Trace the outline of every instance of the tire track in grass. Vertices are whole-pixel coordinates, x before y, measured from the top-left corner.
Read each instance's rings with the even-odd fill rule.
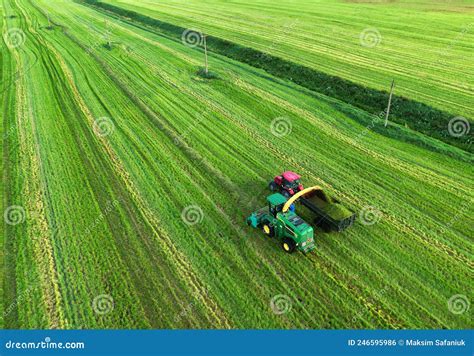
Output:
[[[230,327],[226,318],[218,306],[209,299],[205,298],[206,292],[206,288],[202,285],[183,255],[175,247],[173,243],[161,227],[161,223],[154,216],[138,192],[128,173],[124,169],[115,153],[106,139],[102,138],[100,140],[117,172],[121,178],[129,193],[137,205],[142,214],[144,219],[152,230],[156,239],[166,242],[161,245],[168,256],[173,256],[173,262],[179,270],[181,275],[187,279],[190,287],[194,290],[200,301],[215,318],[220,326],[225,327]],[[73,92],[75,98],[85,117],[89,120],[89,124],[92,126],[94,121],[94,117],[81,97],[79,92],[75,86],[72,75],[64,62],[54,48],[50,48],[58,60]],[[82,44],[66,31],[65,35],[82,48],[84,48]],[[97,57],[96,60],[101,61]]]
[[[2,40],[0,43],[1,53],[0,52],[1,64],[0,69],[1,73],[0,88],[2,95],[1,99],[2,121],[2,199],[3,207],[2,211],[7,207],[15,204],[13,190],[14,190],[13,169],[14,145],[9,144],[16,138],[17,128],[15,121],[16,115],[10,115],[9,109],[14,106],[15,94],[15,83],[7,83],[4,79],[8,73],[18,73],[17,68],[5,44]],[[1,275],[3,279],[2,290],[1,290],[3,298],[1,305],[2,318],[1,319],[1,327],[5,328],[9,325],[17,325],[12,322],[18,320],[18,312],[16,307],[12,307],[9,302],[17,299],[16,274],[16,255],[17,253],[14,242],[14,232],[2,218],[1,223],[3,250],[1,253],[2,270]],[[0,21],[3,35],[8,28],[7,22],[4,18],[4,14],[3,7],[0,7]]]
[[[240,230],[238,226],[237,227],[234,220],[228,216],[227,217],[227,213],[221,209],[219,209],[223,218],[227,220],[233,225],[234,231],[239,232],[240,232]],[[228,188],[234,190],[236,189],[236,186],[232,186]],[[219,175],[218,173],[212,172],[215,175]],[[148,64],[151,65],[151,63]]]
[[[29,27],[29,44],[35,48],[38,51],[44,55],[44,52],[41,51],[41,46],[37,46],[35,45],[36,41],[36,36],[37,34],[35,32],[35,36],[32,36],[34,31],[32,27]],[[59,277],[57,282],[59,283],[64,282],[64,274],[60,275],[61,271],[59,271],[60,266],[56,264],[56,268],[55,268],[57,272]],[[27,18],[26,14],[23,9],[18,6],[18,4],[16,4],[17,8],[22,12],[22,17],[25,21],[27,23],[31,23],[31,21]],[[31,100],[32,96],[32,88],[30,88],[29,97]],[[45,68],[49,68],[44,60],[44,58],[42,58]],[[57,246],[57,240],[56,243],[52,246],[56,249],[60,248]],[[35,137],[37,141],[39,139],[39,135],[36,133]],[[43,213],[41,213],[41,216],[45,218],[46,211]],[[68,286],[68,290],[70,286],[66,283],[62,285],[64,285]],[[49,200],[45,200],[45,202],[49,204]],[[39,144],[35,145],[39,149]],[[49,234],[53,237],[54,234]]]
[[[268,149],[276,153],[277,156],[282,157],[293,166],[299,167],[297,169],[302,169],[300,163],[295,160],[290,156],[275,147],[271,142],[264,140],[255,132],[239,121],[234,119],[230,113],[219,105],[189,89],[184,86],[180,86],[162,72],[157,72],[157,74],[167,81],[171,86],[178,87],[182,91],[194,97],[201,102],[205,103],[207,107],[212,107],[215,111],[219,112],[226,117],[229,121],[233,122],[254,140]],[[437,240],[429,238],[430,237],[420,231],[418,232],[423,235],[422,241],[428,245],[432,244],[436,246],[438,250],[446,252],[448,255],[452,256],[462,263],[470,263],[469,259],[465,256],[447,245]],[[310,112],[302,111],[298,108],[292,107],[295,113],[312,121],[317,120]],[[326,132],[338,139],[343,136],[336,133],[326,124],[321,125],[327,125]],[[408,225],[391,217],[390,217],[396,226],[405,226]],[[354,199],[345,195],[345,199],[355,203]],[[356,205],[360,206],[364,206],[360,200]],[[416,234],[417,230],[410,226],[411,230]],[[427,177],[416,177],[422,181]],[[309,172],[305,172],[314,178],[317,178]],[[282,102],[278,102],[282,107],[286,107]],[[379,161],[384,161],[383,157],[380,155]],[[270,95],[267,94],[261,97],[264,99]],[[365,154],[369,152],[369,150],[364,149]],[[344,139],[342,141],[344,142],[349,141]],[[331,190],[335,190],[332,186]]]
[[[473,265],[472,262],[467,257],[443,243],[437,240],[429,238],[425,233],[417,230],[414,227],[410,226],[410,230],[406,230],[407,223],[389,216],[389,219],[398,227],[407,231],[412,231],[415,235],[418,232],[423,235],[420,240],[428,245],[432,244],[437,246],[439,251],[445,252],[450,256],[454,256],[459,262]],[[301,171],[306,171],[306,174],[314,179],[318,179],[320,183],[331,188],[334,192],[334,188],[328,185],[310,172],[303,168],[299,162],[297,162],[289,156],[275,148],[272,144],[261,139],[258,134],[253,134],[252,138],[266,144],[267,148],[278,153],[279,156],[284,157],[286,161],[290,162],[290,165],[296,167]],[[317,120],[312,114],[289,104],[293,112],[312,121]],[[338,139],[342,138],[343,136],[334,132],[328,125],[318,121],[319,123],[318,127],[326,126],[326,133]],[[359,200],[357,203],[355,197],[350,197],[338,191],[339,195],[343,196],[345,200],[349,201],[355,205],[360,206],[368,205]],[[268,93],[264,93],[257,89],[257,92],[265,95],[260,95],[263,99],[266,97],[275,97]],[[426,176],[422,177],[416,177],[418,180],[426,182]],[[287,107],[282,101],[278,100],[277,103],[282,107]],[[380,161],[385,161],[385,159],[382,155],[378,154]],[[251,131],[242,124],[239,125],[250,133]],[[370,155],[370,151],[364,148],[362,151]],[[350,144],[351,139],[341,139]],[[227,111],[221,109],[220,110],[225,116]],[[446,187],[445,183],[435,187]],[[231,120],[232,116],[227,114],[227,117]],[[450,192],[454,195],[453,191]],[[457,193],[459,190],[455,190]],[[185,90],[185,88],[180,89]]]
[[[106,71],[109,76],[119,87],[123,89],[127,96],[131,98],[138,107],[140,107],[147,117],[149,117],[153,122],[157,123],[162,131],[165,131],[165,134],[173,139],[174,136],[175,140],[179,136],[174,135],[170,130],[166,128],[166,126],[161,124],[161,120],[149,109],[136,98],[134,94],[128,91],[122,83],[117,79],[112,71],[107,67]],[[190,160],[197,160],[203,164],[203,160],[201,157],[197,157],[195,153],[190,149],[186,151],[192,155]],[[202,299],[201,302],[204,305],[208,305]],[[222,177],[221,173],[213,172],[217,174],[217,175]],[[209,166],[206,167],[212,171],[215,171]],[[229,183],[226,178],[225,180],[228,185]],[[107,66],[104,62],[102,66]],[[226,322],[223,326],[228,326]],[[96,60],[101,61],[97,57]]]
[[[151,296],[147,299],[152,300],[153,300],[153,299]],[[78,143],[78,147],[80,147],[81,146],[79,142]],[[66,97],[65,99],[66,103],[68,100]],[[92,168],[90,171],[93,172]],[[90,131],[89,129],[89,133],[90,135]],[[142,277],[141,280],[143,280]],[[59,82],[61,82],[60,80]]]
[[[154,41],[148,41],[151,43],[155,44],[158,42]],[[153,64],[149,61],[147,61],[148,65],[152,65],[153,67]],[[160,48],[163,48],[163,45],[161,45]],[[141,58],[144,60],[147,60],[143,58]],[[141,35],[140,38],[143,38]],[[174,84],[173,84],[173,85],[177,86]],[[117,25],[116,27],[118,27]],[[128,32],[130,32],[129,30]],[[154,67],[156,67],[155,65]],[[188,61],[189,63],[189,60]]]
[[[158,36],[160,35],[160,34],[160,33],[155,31],[152,29],[148,27],[138,26],[135,24],[131,24],[125,19],[124,19],[121,17],[113,14],[108,11],[104,11],[104,13],[105,13],[113,18],[114,18],[121,22],[122,23],[130,25],[128,26],[133,26],[145,31],[152,33]],[[164,35],[162,34],[161,34],[162,37]]]
[[[377,249],[363,240],[358,241],[364,246],[356,251],[370,251],[370,254],[354,254],[344,245],[340,244],[346,252],[346,255],[351,257],[356,265],[363,265],[368,261],[375,262],[379,265],[385,265],[388,271],[391,271],[393,275],[391,281],[396,281],[397,288],[389,288],[396,291],[401,297],[390,302],[385,306],[391,315],[395,313],[390,305],[400,300],[410,301],[412,305],[405,303],[402,308],[398,307],[398,315],[409,314],[400,320],[408,320],[414,316],[414,312],[421,311],[430,318],[429,323],[436,322],[437,326],[447,327],[448,326],[433,314],[411,294],[407,292],[415,288],[424,293],[426,297],[431,298],[433,295],[433,290],[429,288],[429,283],[420,282],[416,277],[411,274],[412,268],[404,268],[397,264],[393,263],[385,251]],[[367,274],[375,276],[382,281],[390,280],[390,273],[379,274],[383,271],[377,272],[373,269],[367,268]],[[445,295],[437,295],[440,306],[444,307],[445,303]],[[431,271],[423,265],[419,265],[420,271],[424,270],[427,272]],[[419,321],[415,324],[402,324],[405,328],[411,325],[422,326]],[[328,254],[329,260],[338,257],[333,254]],[[369,293],[367,289],[368,285],[358,285]],[[354,233],[350,231],[349,238],[353,237]],[[416,308],[413,312],[408,308]],[[403,289],[404,285],[409,287]],[[384,291],[386,287],[380,289]]]
[[[44,68],[46,69],[51,76],[50,78],[54,77],[56,71],[52,63],[49,58],[49,54],[45,53],[42,47],[40,39],[33,27],[29,27],[30,32],[29,41],[28,43],[35,47],[41,54],[41,57]],[[69,301],[74,301],[76,292],[80,292],[76,285],[82,285],[76,283],[76,280],[69,283],[66,278],[72,271],[67,272],[65,268],[60,269],[61,267],[60,265],[56,265],[57,274],[62,278],[57,282],[68,290],[66,294],[66,298]],[[61,249],[61,239],[58,239],[59,235],[55,234],[54,231],[50,233],[51,238],[55,241],[54,246],[56,250],[56,255]],[[39,147],[46,143],[45,141],[40,145],[38,140],[40,139],[40,135],[38,133],[38,129],[36,129],[37,134],[36,134],[38,153],[39,154]],[[51,206],[48,206],[48,210],[51,219],[53,219],[53,223],[54,225],[54,220],[52,216],[54,216],[54,211]],[[25,12],[22,13],[27,23],[35,23],[32,21],[27,17]],[[54,92],[58,98],[61,97],[61,92],[54,87],[55,88]],[[45,201],[46,205],[51,205],[51,199],[46,199]],[[29,94],[30,99],[35,97],[32,90]],[[60,256],[59,260],[61,261],[65,260],[63,255],[58,255]],[[69,260],[66,262],[70,265],[73,265],[73,261]],[[81,310],[79,314],[84,315],[83,310]],[[68,325],[66,324],[61,327],[68,327]],[[61,113],[55,113],[55,115],[61,115]],[[61,83],[60,79],[55,82]],[[67,104],[67,100],[62,102]],[[68,304],[66,307],[68,308],[71,306]],[[34,104],[29,107],[33,108]],[[46,176],[43,171],[44,178]],[[45,214],[40,215],[45,217]],[[32,325],[38,325],[37,323]],[[38,45],[35,44],[37,41]],[[67,296],[68,292],[69,296]]]
[[[172,83],[172,85],[176,87],[177,86],[176,83]]]
[[[172,83],[172,85],[176,87],[176,83]],[[181,90],[184,90],[182,87]]]
[[[23,165],[23,172],[31,172],[30,178],[25,187],[25,196],[29,197],[27,201],[26,211],[31,215],[36,214],[35,218],[28,221],[28,225],[32,226],[32,235],[37,237],[33,243],[38,266],[41,270],[40,279],[42,286],[42,294],[47,311],[47,315],[49,319],[48,327],[53,328],[64,327],[64,320],[61,308],[61,298],[58,287],[58,281],[52,244],[49,238],[49,232],[47,222],[44,217],[45,215],[44,197],[42,192],[48,189],[44,184],[42,176],[38,145],[34,120],[34,115],[28,102],[28,97],[25,90],[26,83],[23,77],[17,84],[17,99],[16,103],[17,109],[16,113],[19,130],[20,151],[29,164]],[[26,128],[31,128],[32,132],[28,133]],[[40,181],[37,185],[33,181]],[[18,57],[16,61],[21,61]]]
[[[397,169],[401,172],[425,182],[431,183],[434,187],[448,191],[459,198],[461,198],[469,194],[469,188],[451,180],[446,177],[437,175],[435,176],[436,180],[433,182],[433,172],[428,170],[423,167],[416,167],[418,168],[415,172],[412,167],[407,165],[400,161],[393,158],[368,149],[353,139],[341,134],[331,126],[318,119],[311,113],[304,109],[299,108],[285,100],[278,97],[268,92],[266,92],[248,83],[241,80],[240,78],[234,77],[234,82],[238,87],[252,95],[257,95],[263,99],[267,99],[273,103],[278,105],[285,110],[289,110],[297,115],[310,121],[318,123],[318,127],[324,131],[327,135],[345,143],[349,146],[355,148],[380,162],[389,162],[391,167]],[[454,189],[445,189],[451,187]]]
[[[147,281],[143,280],[142,275],[136,268],[138,259],[134,264],[134,259],[128,256],[128,252],[119,248],[119,251],[124,259],[131,268],[132,272],[131,273],[135,278],[135,280],[137,291],[147,291],[147,286],[151,284],[155,286],[154,290],[158,290],[164,287],[169,291],[173,291],[172,282],[173,277],[169,276],[170,271],[165,267],[159,257],[154,255],[154,247],[151,240],[149,240],[147,236],[149,233],[154,234],[152,230],[148,233],[144,231],[150,229],[141,227],[141,220],[133,217],[141,214],[140,210],[134,209],[135,204],[133,196],[127,197],[130,193],[129,183],[125,182],[126,185],[123,189],[115,188],[120,191],[119,194],[126,203],[127,207],[125,212],[129,219],[132,217],[132,221],[135,228],[142,240],[145,248],[146,257],[142,252],[138,251],[139,255],[144,257],[141,259],[153,261],[155,266],[160,266],[159,270],[160,272],[166,280],[161,280],[162,284],[161,286],[153,281]],[[148,310],[147,314],[153,326],[157,327],[162,325],[161,318],[168,318],[168,314],[158,315],[153,311],[161,309],[157,303],[152,310]],[[117,162],[112,162],[113,170],[121,175],[121,179],[125,177],[128,178],[127,173],[118,171],[124,168],[117,166]],[[154,299],[151,294],[146,294],[146,299],[142,299],[143,305],[148,305],[147,301],[153,301]],[[117,243],[123,243],[124,241],[113,234],[117,241]],[[93,125],[93,120],[92,116],[86,117],[92,121],[89,120],[89,125]],[[84,114],[89,114],[87,110],[84,106],[80,108],[86,111]],[[175,300],[185,297],[176,295]],[[81,99],[75,98],[81,101],[81,105],[85,104]],[[163,274],[167,270],[168,278]],[[156,275],[151,270],[149,270],[151,275]],[[110,221],[111,227],[113,227],[113,221]],[[167,306],[172,309],[172,303]],[[116,231],[115,227],[110,231]],[[78,96],[78,91],[74,93]],[[119,223],[115,220],[115,224]],[[137,206],[137,209],[141,208]]]
[[[354,261],[355,268],[351,268],[349,263],[348,270],[356,270],[358,265],[365,266],[368,260],[369,263],[376,262],[376,266],[385,266],[387,269],[377,271],[373,268],[365,268],[365,275],[370,276],[371,284],[352,284],[360,289],[358,292],[372,295],[375,280],[396,282],[397,288],[389,288],[400,295],[401,299],[395,299],[386,306],[387,312],[395,318],[394,312],[390,306],[394,302],[401,300],[409,300],[411,304],[406,303],[398,315],[398,319],[407,321],[414,315],[409,309],[422,310],[431,317],[430,322],[436,321],[438,325],[446,326],[436,316],[432,314],[412,295],[406,291],[416,288],[430,298],[434,292],[429,288],[429,284],[424,281],[420,282],[416,277],[411,274],[412,269],[404,267],[392,262],[385,252],[376,248],[362,240],[358,241],[354,239],[354,242],[358,242],[364,246],[354,250],[357,251],[362,251],[357,254],[352,253],[346,245],[341,244],[342,249],[346,251],[347,259],[342,258],[338,255],[331,253],[331,249],[327,248],[327,260],[330,261],[340,259],[343,266],[348,264],[344,261]],[[355,237],[353,231],[349,233],[348,238]],[[422,264],[419,268],[428,271]],[[399,316],[408,313],[403,319]],[[403,288],[403,285],[408,285],[410,288]],[[444,307],[444,297],[442,297],[442,304]],[[411,324],[400,324],[407,327]],[[342,254],[340,248],[337,253]],[[384,287],[379,290],[384,290],[388,287]],[[363,253],[366,251],[370,253]]]
[[[321,72],[314,72],[314,65],[295,64],[288,58],[286,52],[276,51],[281,54],[276,57],[272,54],[262,55],[261,51],[271,49],[275,43],[270,43],[266,49],[259,46],[242,47],[241,38],[234,38],[229,41],[218,37],[209,36],[208,44],[210,49],[256,66],[264,68],[277,76],[284,77],[289,80],[311,88],[317,91],[322,91],[329,95],[345,98],[350,101],[356,101],[356,105],[362,108],[371,106],[374,112],[383,110],[386,96],[383,91],[378,90],[376,95],[367,86],[357,85],[350,81],[344,80],[337,76],[326,75]],[[110,17],[112,12],[123,21],[142,28],[154,27],[167,36],[177,41],[185,28],[138,13],[123,11],[124,3],[117,7],[108,5],[102,1],[95,4],[89,4],[95,11],[107,13]],[[410,101],[399,99],[413,106],[412,110],[400,110],[398,117],[406,117],[412,115],[422,104]],[[341,62],[340,59],[348,55],[339,52],[339,60],[334,67],[343,66],[343,69],[339,68],[339,73],[346,72],[352,67],[345,61]],[[366,82],[367,77],[350,69],[350,76],[358,82]],[[387,89],[380,86],[386,79],[379,73],[375,73],[377,77],[377,88]],[[365,63],[374,64],[374,60],[360,60],[361,56],[358,60],[353,61],[352,65]],[[348,92],[365,92],[365,95],[353,95],[350,99],[344,95]],[[431,134],[436,134],[442,140],[446,140],[445,135],[441,134],[432,127]],[[443,118],[438,120],[445,121],[449,120],[449,115],[438,111]],[[359,66],[360,72],[368,72],[368,67]],[[349,43],[356,44],[353,38],[347,38]],[[361,100],[363,96],[372,98],[372,100]],[[450,139],[452,144],[457,145],[458,141]],[[433,88],[425,88],[426,92]],[[377,105],[373,104],[374,100],[377,101]],[[308,82],[309,77],[314,79]],[[427,109],[430,113],[434,110]],[[337,43],[343,47],[343,43]],[[332,85],[326,85],[329,81]],[[298,33],[291,38],[297,37]],[[208,27],[209,23],[203,26]],[[87,5],[82,1],[82,5]],[[333,50],[335,46],[330,46]],[[160,16],[165,15],[161,12]],[[370,54],[373,56],[375,52]]]
[[[43,271],[38,275],[42,289],[42,298],[44,302],[49,327],[60,327],[64,325],[64,316],[61,307],[61,298],[58,288],[56,270],[52,244],[48,237],[48,226],[44,216],[45,212],[44,197],[43,191],[48,190],[45,185],[38,145],[35,123],[35,116],[31,110],[31,105],[26,90],[26,83],[24,75],[16,82],[16,112],[21,159],[22,171],[32,173],[28,176],[25,176],[24,191],[26,199],[25,208],[28,218],[26,222],[34,236],[41,237],[44,243],[42,247],[37,238],[30,244],[38,262],[37,266]],[[11,48],[17,63],[22,63],[19,54],[20,48]],[[25,25],[21,27],[26,31]]]
[[[387,317],[386,316],[386,320],[391,321],[389,322],[393,322],[393,316],[392,319],[391,319]],[[394,222],[394,225],[397,225],[397,222],[396,221],[392,221],[393,224]],[[226,113],[221,110],[221,111],[224,115]],[[181,88],[181,90],[186,90],[185,88]],[[194,93],[191,93],[189,90],[190,94],[192,94]],[[231,119],[229,115],[228,117],[230,119]],[[200,99],[202,98],[197,98]],[[421,305],[420,307],[422,308]],[[208,104],[207,102],[206,104]],[[416,234],[416,231],[415,232]]]
[[[16,191],[22,182],[14,179],[14,170],[19,170],[19,156],[18,152],[19,144],[17,139],[18,133],[17,110],[15,104],[18,97],[18,92],[17,83],[13,82],[2,91],[2,99],[3,127],[7,127],[8,118],[11,118],[12,124],[9,131],[10,135],[2,136],[2,140],[4,156],[4,181],[10,184],[5,186],[4,207],[20,204],[20,200],[16,196]],[[10,313],[2,318],[4,324],[8,325],[11,320],[17,322],[19,318],[18,309],[14,302],[23,291],[23,286],[17,283],[19,272],[17,269],[20,264],[18,260],[20,256],[15,244],[15,235],[21,228],[22,232],[25,228],[24,223],[14,227],[5,223],[5,219],[2,219],[2,227],[5,232],[5,271],[4,276],[5,280],[4,285],[4,305],[7,311],[11,307]],[[14,20],[4,20],[2,16],[2,52],[2,67],[6,65],[3,62],[9,61],[12,74],[17,69],[17,73],[21,71],[22,66],[22,62],[18,62],[17,55],[10,49],[6,45],[3,34],[7,33],[9,27],[7,22]],[[6,14],[14,12],[7,8],[8,3],[4,4]]]
[[[228,217],[226,212],[224,210],[220,209],[218,209],[222,211],[221,212],[222,216],[232,223],[233,226],[235,231],[240,231],[239,227],[236,225],[232,218]],[[237,187],[233,186],[228,189],[232,189],[235,190],[236,188]],[[176,87],[178,85],[172,85]],[[333,279],[335,280],[334,277]],[[207,102],[206,104],[208,104]]]
[[[404,324],[400,321],[392,313],[387,306],[386,310],[378,308],[360,291],[356,295],[360,302],[367,307],[369,313],[375,320],[379,322],[380,327],[403,328]],[[336,285],[338,285],[349,294],[353,294],[348,282],[343,278],[344,274],[343,271],[339,271],[337,265],[331,262],[331,260],[327,254],[325,258],[318,260],[312,256],[307,256],[313,266],[317,268],[325,271],[327,275],[331,278]],[[370,322],[366,320],[365,326],[369,327],[374,325]],[[372,295],[370,289],[367,294]],[[364,287],[366,286],[359,285],[359,287]],[[344,300],[340,301],[344,303]]]
[[[75,302],[77,295],[82,295],[83,299],[87,299],[87,296],[80,294],[83,286],[89,284],[90,279],[85,283],[78,283],[73,277],[70,266],[74,266],[80,268],[70,256],[74,249],[61,250],[65,247],[62,240],[67,237],[55,233],[54,211],[50,205],[48,220],[51,220],[53,225],[52,227],[51,238],[55,240],[54,246],[56,255],[59,256],[59,265],[55,266],[60,277],[59,283],[62,285],[65,299],[69,301],[64,307],[69,310],[76,305],[71,306],[70,302]],[[36,73],[38,80],[44,80],[46,87],[50,89],[55,94],[54,98],[64,96],[59,86],[47,87],[48,81],[60,83],[62,81],[55,76],[57,73],[55,66],[44,49],[44,45],[42,45],[38,34],[31,25],[29,29],[34,36],[29,36],[29,45],[34,46],[41,55],[42,65],[45,69],[46,77],[42,78],[39,73]],[[45,153],[47,151],[46,147],[49,147],[48,140],[49,136],[39,137],[42,135],[37,135],[38,141],[41,137],[44,141],[38,145],[44,150],[46,160],[51,165],[51,152]],[[31,86],[29,94],[30,98],[36,97],[34,94],[34,86]],[[22,13],[28,23],[37,24],[34,20],[32,21],[27,17],[25,12]],[[58,108],[67,106],[68,100],[66,98]],[[63,112],[55,112],[54,115],[61,119]],[[42,112],[42,108],[35,107],[38,115]],[[79,312],[81,315],[85,315],[84,311],[90,308],[85,308]],[[54,179],[51,179],[50,184],[54,184]],[[46,204],[51,204],[50,199],[48,199]],[[39,121],[40,126],[46,122]],[[53,130],[47,133],[53,135]],[[67,261],[67,268],[64,261]],[[70,113],[65,114],[70,116]],[[69,162],[63,162],[66,164]]]

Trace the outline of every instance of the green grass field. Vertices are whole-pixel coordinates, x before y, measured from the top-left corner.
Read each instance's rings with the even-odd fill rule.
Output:
[[[474,114],[472,95],[474,90],[474,66],[471,61],[474,39],[474,3],[470,1],[397,1],[283,0],[233,1],[230,6],[226,0],[212,0],[208,1],[190,0],[157,1],[149,0],[104,0],[103,2],[120,6],[173,24],[195,29],[305,65],[330,74],[381,90],[389,90],[392,78],[397,84],[397,93],[452,113],[473,118]]]
[[[252,66],[211,52],[208,63],[218,79],[205,79],[197,73],[203,62],[202,51],[127,19],[123,19],[80,2],[37,0],[2,0],[1,20],[3,38],[1,55],[3,206],[3,328],[472,328],[472,311],[464,307],[472,296],[472,163],[472,153],[392,122],[390,135],[378,133],[376,128],[383,124],[370,112],[280,78]],[[312,254],[285,254],[277,242],[246,226],[245,217],[264,204],[269,180],[288,168],[301,174],[305,185],[320,185],[360,215],[357,224],[340,234],[315,231],[316,249]],[[457,66],[444,73],[431,66],[424,73],[407,62],[398,62],[398,69],[372,65],[378,60],[377,51],[366,50],[367,62],[356,61],[352,50],[335,43],[326,71],[379,89],[386,69],[398,73],[408,95],[442,109],[469,116],[472,81],[464,72],[467,59],[457,58]],[[442,32],[444,27],[428,19],[445,16],[453,24],[445,26],[455,34],[471,10],[460,5],[459,12],[411,12],[423,28]],[[224,30],[222,18],[209,19],[194,1],[189,7],[206,32],[234,36],[245,44],[252,38],[236,31],[232,20]],[[181,11],[176,1],[160,2],[160,12],[145,1],[139,7],[170,23]],[[279,12],[268,4],[241,1],[232,9],[254,16]],[[272,50],[286,52],[284,45],[300,47],[306,32],[281,37]],[[315,61],[317,51],[300,49],[288,59]],[[342,16],[337,21],[352,28],[352,35],[368,24]],[[399,56],[418,55],[406,43],[396,49]],[[355,74],[349,62],[355,61],[368,75]],[[312,15],[303,9],[311,2],[301,1],[301,18]],[[380,23],[392,28],[396,25],[374,14]],[[293,2],[293,17],[299,17],[298,2]],[[419,34],[418,43],[436,34]],[[349,57],[339,62],[335,59],[341,51]],[[466,51],[462,45],[453,46],[454,53]],[[178,24],[189,26],[183,14]],[[388,10],[397,5],[379,4]],[[309,221],[310,215],[302,210],[302,215]],[[132,6],[118,1],[118,6]]]

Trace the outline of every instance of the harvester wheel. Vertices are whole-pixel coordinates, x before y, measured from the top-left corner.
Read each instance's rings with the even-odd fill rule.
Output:
[[[265,234],[271,237],[275,236],[274,235],[274,227],[268,224],[269,223],[264,223],[262,226],[262,230],[264,233]]]
[[[285,238],[282,243],[282,247],[284,251],[288,253],[292,253],[294,252],[296,248],[296,244],[293,240],[289,238]]]

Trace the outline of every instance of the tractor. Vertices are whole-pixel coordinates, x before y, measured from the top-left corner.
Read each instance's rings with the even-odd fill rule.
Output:
[[[313,232],[313,228],[294,212],[293,199],[287,200],[286,197],[279,193],[275,193],[267,197],[267,201],[268,205],[252,213],[247,219],[247,224],[255,228],[261,228],[263,233],[273,238],[280,240],[283,250],[288,253],[292,253],[297,249],[305,253],[312,251],[315,247]]]
[[[304,190],[303,186],[300,182],[301,177],[297,174],[291,171],[286,171],[280,175],[276,176],[269,184],[269,189],[272,191],[278,191],[282,194],[288,199],[289,198],[298,192]]]

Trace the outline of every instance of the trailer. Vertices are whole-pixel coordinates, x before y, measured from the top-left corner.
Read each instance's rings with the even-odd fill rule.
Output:
[[[336,199],[328,195],[321,189],[310,192],[300,199],[300,203],[315,214],[314,221],[315,225],[321,227],[325,232],[336,231],[340,232],[352,226],[356,218],[356,214],[346,208]]]

